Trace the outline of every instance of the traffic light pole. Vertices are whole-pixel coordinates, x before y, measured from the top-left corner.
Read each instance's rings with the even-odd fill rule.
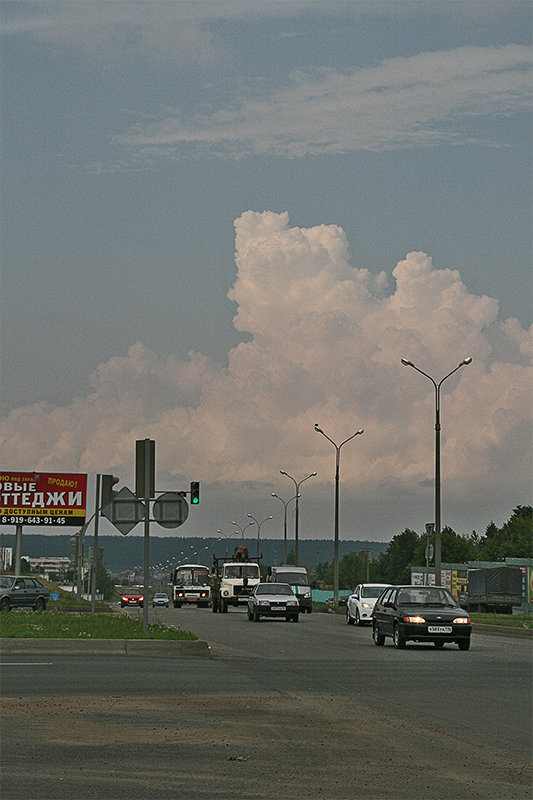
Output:
[[[150,523],[150,489],[152,469],[152,465],[149,448],[152,440],[146,439],[144,441],[145,448],[144,461],[144,503],[145,507],[144,526],[144,560],[143,571],[144,575],[143,604],[143,632],[147,634],[148,626],[148,613],[149,605],[148,601],[149,579],[149,545]],[[152,444],[154,456],[155,450],[154,444]]]

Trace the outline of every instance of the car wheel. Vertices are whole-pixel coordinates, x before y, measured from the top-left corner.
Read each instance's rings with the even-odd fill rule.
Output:
[[[253,620],[253,616],[252,612],[248,609],[247,614],[248,620],[251,621]]]
[[[10,611],[11,607],[11,604],[9,598],[5,597],[1,599],[0,606],[0,610],[3,611]]]
[[[259,612],[257,608],[255,608],[253,614],[253,619],[255,622],[259,622],[260,620],[260,616]]]
[[[41,612],[45,610],[45,602],[43,598],[42,597],[37,599],[34,606],[34,610],[37,612]]]
[[[458,646],[460,650],[465,651],[469,650],[470,646],[470,639],[463,639],[465,640],[461,640],[458,642]]]
[[[372,632],[374,643],[378,646],[383,646],[385,641],[385,637],[379,630],[379,628],[376,622],[374,622],[373,627],[373,632]]]
[[[227,613],[228,609],[228,602],[223,600],[221,605],[221,609],[222,613]]]
[[[355,623],[357,626],[361,626],[362,624],[359,612],[359,609],[356,609]]]
[[[444,642],[439,640],[435,640],[434,643],[435,648],[440,649],[442,649],[444,646]]]
[[[393,629],[393,642],[394,646],[398,649],[404,649],[406,642],[405,636],[401,630],[398,624],[396,623]]]
[[[350,614],[348,607],[347,606],[346,613],[346,623],[349,625],[353,625],[354,623],[354,621]]]

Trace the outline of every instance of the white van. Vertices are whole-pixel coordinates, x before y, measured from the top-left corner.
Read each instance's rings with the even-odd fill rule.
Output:
[[[312,601],[311,590],[307,570],[303,567],[291,565],[283,565],[279,566],[273,566],[268,568],[268,582],[289,584],[298,598],[301,613],[311,613],[312,609]]]

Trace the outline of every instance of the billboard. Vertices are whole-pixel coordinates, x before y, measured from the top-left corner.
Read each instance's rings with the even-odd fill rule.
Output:
[[[12,472],[0,472],[0,525],[75,526],[79,527],[84,524],[86,516],[87,486],[87,474]]]

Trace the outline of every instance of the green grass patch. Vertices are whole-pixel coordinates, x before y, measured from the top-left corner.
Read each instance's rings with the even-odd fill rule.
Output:
[[[533,617],[529,615],[516,615],[489,613],[475,613],[469,614],[474,625],[476,623],[494,625],[518,628],[524,628],[533,629]]]
[[[142,620],[132,618],[126,613],[121,614],[97,613],[93,615],[85,613],[71,613],[52,610],[38,613],[23,608],[0,614],[0,637],[5,638],[43,638],[66,639],[147,639],[172,640],[196,640],[197,636],[190,632],[156,623],[148,624],[148,631],[144,634]]]

